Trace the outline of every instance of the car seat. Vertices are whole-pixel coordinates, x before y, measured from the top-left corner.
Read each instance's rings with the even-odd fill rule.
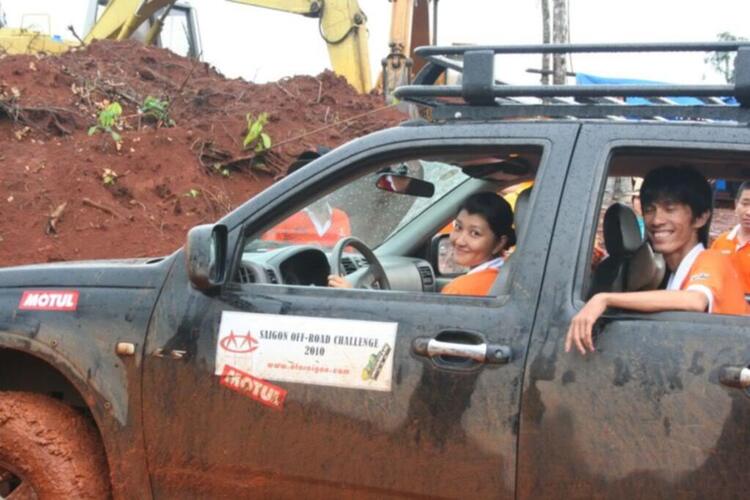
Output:
[[[528,223],[529,211],[529,205],[532,187],[527,188],[520,192],[516,200],[514,215],[514,227],[516,234],[516,238],[517,246],[521,241]],[[509,287],[509,278],[515,265],[514,252],[506,258],[498,277],[495,282],[492,288],[491,295],[506,295],[510,292]]]
[[[620,203],[613,203],[605,213],[603,223],[604,244],[608,255],[597,267],[594,272],[591,295],[601,292],[612,292],[650,290],[658,288],[664,279],[666,267],[662,255],[654,253],[649,243],[642,237],[635,213],[631,208]]]

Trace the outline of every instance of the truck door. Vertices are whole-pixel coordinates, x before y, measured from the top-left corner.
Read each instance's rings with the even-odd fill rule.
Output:
[[[750,400],[747,391],[726,386],[725,367],[746,367],[750,361],[750,321],[747,317],[685,312],[647,314],[608,310],[595,337],[594,354],[564,353],[564,339],[572,317],[582,307],[592,287],[592,248],[601,214],[611,200],[630,204],[630,192],[615,200],[604,190],[613,180],[644,176],[650,169],[663,165],[691,164],[710,178],[736,179],[747,175],[750,132],[747,128],[691,125],[631,124],[584,125],[573,158],[550,251],[550,261],[556,263],[545,275],[524,381],[519,443],[518,484],[519,498],[727,498],[743,496],[746,473],[744,462],[750,440]],[[714,213],[713,225],[732,226],[731,210]]]
[[[144,375],[144,424],[154,495],[165,498],[206,497],[258,498],[317,497],[381,498],[395,496],[470,498],[514,498],[517,431],[522,371],[559,199],[577,124],[530,124],[517,127],[414,127],[405,141],[403,130],[390,131],[332,152],[253,199],[225,220],[233,247],[246,249],[284,215],[319,195],[322,187],[341,186],[350,177],[388,165],[414,164],[415,158],[425,167],[476,152],[478,159],[495,149],[516,145],[539,150],[536,180],[530,204],[532,223],[518,244],[514,271],[509,273],[506,288],[493,297],[459,297],[419,291],[346,290],[307,285],[304,272],[316,269],[314,259],[303,269],[252,267],[253,283],[230,282],[214,295],[191,289],[180,258],[163,293],[148,337]],[[425,242],[447,222],[457,205],[450,205],[441,217],[426,211],[408,226]],[[399,240],[398,231],[377,250],[396,259],[424,254],[383,249]],[[355,374],[338,372],[347,355],[356,362]],[[273,245],[254,253],[252,259],[273,258]],[[447,349],[455,346],[481,351],[479,358]],[[271,344],[275,350],[260,362],[256,355]],[[455,189],[480,185],[475,178]],[[369,216],[374,221],[380,214],[372,209]]]

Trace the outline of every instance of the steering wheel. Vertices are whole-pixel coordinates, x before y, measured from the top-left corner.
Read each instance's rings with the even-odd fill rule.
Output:
[[[351,275],[356,281],[351,284],[356,288],[372,288],[384,290],[390,290],[390,283],[381,264],[371,249],[362,241],[355,237],[344,237],[338,241],[331,251],[329,262],[331,273],[338,274],[342,276],[346,276],[346,272],[342,265],[342,257],[344,249],[348,247],[352,247],[356,250],[364,257],[368,264],[366,272],[360,273],[356,272]]]

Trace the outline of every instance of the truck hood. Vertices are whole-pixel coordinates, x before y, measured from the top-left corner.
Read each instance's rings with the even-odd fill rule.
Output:
[[[106,287],[129,288],[157,288],[161,286],[171,266],[181,252],[166,257],[145,259],[100,260],[50,263],[19,266],[0,269],[0,287],[11,288],[50,287]]]

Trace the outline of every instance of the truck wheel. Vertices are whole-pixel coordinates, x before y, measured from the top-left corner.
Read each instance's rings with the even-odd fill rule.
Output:
[[[106,460],[95,429],[86,419],[69,406],[43,395],[18,392],[0,392],[0,498],[17,500],[36,499],[40,500],[70,498],[83,499],[109,499],[110,492]]]

